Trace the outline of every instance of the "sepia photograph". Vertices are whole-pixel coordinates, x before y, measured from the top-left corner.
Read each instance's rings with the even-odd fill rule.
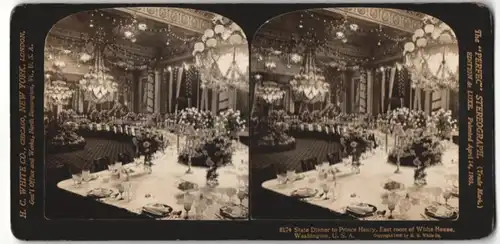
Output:
[[[132,7],[101,9],[80,12],[67,16],[56,23],[47,35],[44,50],[44,74],[45,176],[45,218],[50,219],[118,219],[185,220],[248,220],[249,160],[249,52],[247,37],[238,24],[223,16],[200,10],[164,7]]]
[[[459,59],[457,38],[453,30],[440,19],[422,13],[388,8],[323,8],[291,12],[272,18],[260,27],[251,43],[251,81],[253,92],[251,99],[251,151],[250,156],[252,219],[334,219],[368,221],[453,221],[459,218],[459,180],[458,117]]]

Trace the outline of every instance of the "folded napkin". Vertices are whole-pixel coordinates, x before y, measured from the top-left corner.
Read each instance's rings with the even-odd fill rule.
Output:
[[[352,204],[347,207],[348,210],[356,214],[364,215],[370,213],[372,213],[374,210],[373,206],[371,206],[367,204],[362,203],[358,203],[356,204]]]
[[[164,204],[156,203],[152,203],[154,204],[148,204],[143,207],[143,210],[148,213],[160,216],[165,216],[172,212],[173,209],[169,206]]]

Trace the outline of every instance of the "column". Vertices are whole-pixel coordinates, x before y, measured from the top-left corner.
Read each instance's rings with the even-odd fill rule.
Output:
[[[218,114],[218,108],[217,104],[218,106],[219,97],[219,93],[215,92],[217,91],[211,90],[212,95],[211,98],[211,108],[213,115]]]
[[[432,93],[429,91],[425,91],[425,97],[424,110],[426,114],[430,114],[431,112],[431,97]]]
[[[133,73],[133,82],[134,86],[133,93],[134,91],[133,102],[133,111],[136,113],[140,113],[141,111],[141,104],[143,92],[142,89],[142,82],[140,78],[140,72],[137,71]]]
[[[367,97],[366,95],[367,112],[368,114],[372,114],[374,113],[373,108],[373,97],[374,93],[373,88],[373,74],[372,70],[367,70]]]
[[[160,69],[156,69],[154,72],[154,112],[156,113],[160,113],[161,111],[161,97],[162,99],[161,92],[162,92],[161,85],[161,71]]]
[[[153,113],[155,108],[153,107],[155,106],[154,99],[154,88],[155,82],[154,71],[152,70],[148,70],[147,79],[147,83],[146,90],[147,88],[146,94],[147,98],[146,99],[146,109],[148,113]]]

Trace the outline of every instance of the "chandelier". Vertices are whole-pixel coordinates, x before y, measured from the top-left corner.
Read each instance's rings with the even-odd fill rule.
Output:
[[[49,82],[49,83],[45,88],[45,94],[48,98],[50,103],[54,104],[55,105],[64,105],[68,104],[69,99],[72,97],[74,91],[70,89],[65,81],[60,80],[56,80],[56,81]]]
[[[99,34],[97,37],[95,49],[95,62],[93,67],[90,67],[90,71],[86,74],[83,77],[79,82],[80,87],[85,95],[85,99],[99,104],[100,103],[113,101],[115,92],[117,92],[118,88],[118,84],[114,81],[114,77],[109,73],[109,68],[105,67],[104,62],[103,54],[104,44],[103,46]]]
[[[285,91],[280,88],[275,82],[265,81],[267,82],[262,82],[262,84],[258,84],[255,91],[256,96],[261,98],[267,103],[273,103],[283,98],[285,94]]]
[[[220,91],[224,91],[230,89],[239,89],[248,90],[249,83],[248,79],[249,57],[247,42],[245,34],[237,24],[222,16],[216,15],[213,19],[213,28],[205,30],[200,42],[195,43],[193,53],[195,60],[195,64],[200,72],[201,80],[201,87]]]
[[[315,103],[324,100],[329,91],[330,85],[325,81],[325,77],[322,75],[322,71],[316,67],[315,62],[315,55],[314,48],[308,48],[306,52],[304,62],[299,74],[295,75],[293,79],[289,82],[293,90],[296,100],[309,103]]]
[[[415,31],[411,41],[406,43],[404,46],[405,66],[408,70],[411,76],[412,83],[412,87],[430,91],[434,91],[442,89],[458,90],[458,69],[459,59],[457,39],[452,29],[448,25],[437,19],[426,15],[423,20],[423,27]]]

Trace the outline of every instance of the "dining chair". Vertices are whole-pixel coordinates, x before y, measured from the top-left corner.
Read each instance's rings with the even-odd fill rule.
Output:
[[[107,157],[101,157],[94,159],[92,162],[92,170],[90,171],[97,172],[102,171],[107,169],[109,162],[109,158]]]
[[[301,160],[301,167],[303,172],[307,171],[314,170],[316,165],[318,164],[318,160],[317,157],[312,157],[314,158],[310,158]]]

